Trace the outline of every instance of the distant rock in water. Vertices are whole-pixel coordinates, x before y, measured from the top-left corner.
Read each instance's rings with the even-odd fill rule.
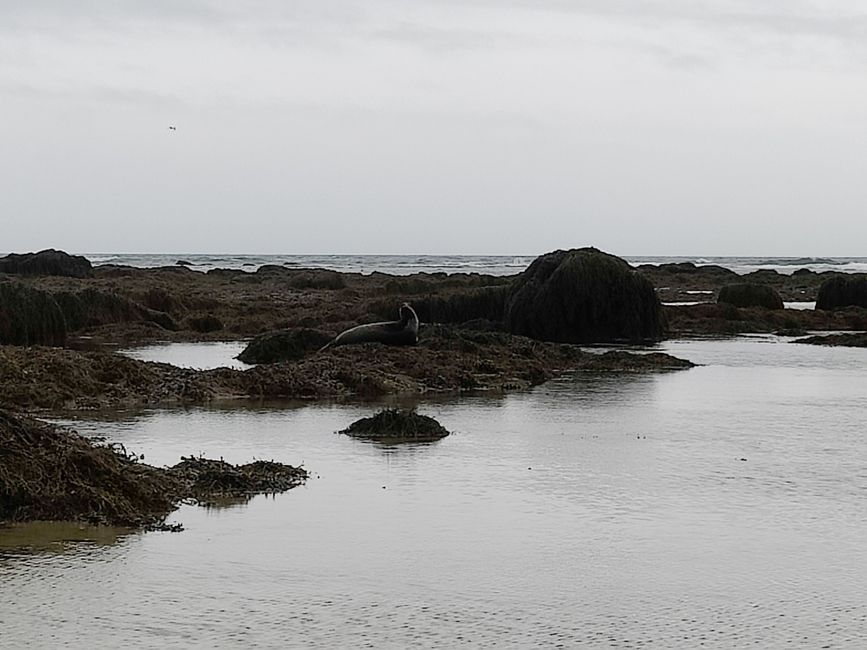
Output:
[[[190,262],[186,260],[178,260],[174,263],[178,266],[181,266],[190,267],[194,265]]]
[[[832,277],[821,284],[818,294],[816,309],[827,310],[851,306],[867,307],[867,276],[863,275]]]
[[[785,308],[780,294],[774,288],[763,284],[747,283],[740,283],[723,286],[720,290],[717,302],[730,304],[740,308],[761,307],[775,310]]]
[[[331,340],[331,336],[317,330],[303,328],[295,329],[279,330],[265,333],[255,337],[237,357],[240,361],[250,364],[264,364],[298,360],[310,353],[318,350]]]
[[[60,276],[82,278],[91,276],[93,271],[91,262],[82,256],[73,256],[61,251],[53,249],[47,249],[36,253],[10,254],[0,259],[0,273],[35,276]]]
[[[662,309],[652,284],[623,260],[593,248],[583,248],[549,253],[538,258],[514,281],[506,305],[503,325],[510,332],[546,341],[570,343],[585,343],[627,341],[636,342],[662,339],[664,331],[664,321]]]
[[[11,345],[35,345],[64,346],[66,338],[66,323],[62,310],[51,294],[18,282],[0,282],[0,344]]]
[[[432,417],[421,415],[413,411],[390,409],[384,409],[373,416],[355,421],[347,428],[339,432],[353,437],[384,442],[428,442],[440,439],[451,433]]]

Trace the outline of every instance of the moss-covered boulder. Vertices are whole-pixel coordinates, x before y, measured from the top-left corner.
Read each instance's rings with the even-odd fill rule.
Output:
[[[0,282],[0,344],[15,345],[38,345],[61,346],[65,344],[67,328],[63,313],[52,295],[18,282]]]
[[[244,363],[253,364],[266,364],[298,360],[310,353],[318,350],[333,338],[321,331],[305,328],[272,331],[262,334],[251,340],[237,358]]]
[[[736,307],[761,307],[769,309],[783,309],[784,305],[780,294],[771,286],[753,283],[738,283],[724,286],[720,289],[717,302],[730,304]]]
[[[817,298],[816,309],[829,310],[852,306],[867,307],[867,275],[858,275],[849,276],[837,276],[824,281],[820,287]]]
[[[573,343],[588,343],[626,341],[636,342],[662,339],[664,331],[663,311],[652,284],[623,260],[593,248],[559,250],[539,257],[514,281],[505,307],[504,326],[510,332],[546,341]]]
[[[428,442],[440,439],[449,435],[449,431],[433,418],[411,411],[395,409],[384,409],[373,416],[355,421],[349,427],[339,432],[358,438],[388,443],[407,442]]]
[[[53,249],[47,249],[36,253],[10,254],[0,259],[0,273],[35,276],[44,276],[49,275],[82,278],[91,276],[93,271],[91,262],[82,256],[75,256]]]

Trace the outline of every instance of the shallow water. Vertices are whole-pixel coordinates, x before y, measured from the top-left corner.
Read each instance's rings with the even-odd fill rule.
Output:
[[[203,370],[225,367],[243,370],[253,367],[249,364],[243,363],[235,358],[246,346],[246,342],[238,341],[229,342],[179,343],[164,343],[120,350],[119,353],[142,361],[154,361],[168,363],[179,367]]]
[[[663,349],[705,365],[686,371],[656,375],[565,377],[524,393],[421,403],[419,411],[436,417],[455,434],[432,444],[387,449],[332,433],[376,409],[373,405],[325,405],[143,411],[76,423],[80,431],[103,434],[145,454],[152,464],[175,463],[180,455],[204,453],[238,463],[256,456],[303,464],[315,474],[305,487],[221,509],[181,508],[174,517],[186,525],[186,532],[121,535],[112,545],[65,541],[62,551],[0,549],[0,642],[1,646],[142,647],[593,647],[859,647],[867,634],[865,515],[867,452],[863,443],[863,415],[867,406],[867,350],[798,345],[776,336],[753,336],[734,339],[669,342]]]

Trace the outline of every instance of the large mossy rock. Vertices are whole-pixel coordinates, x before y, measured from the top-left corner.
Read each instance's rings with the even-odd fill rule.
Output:
[[[310,353],[318,350],[333,338],[329,335],[313,329],[301,328],[272,331],[256,336],[237,357],[240,361],[250,364],[264,364],[298,360]]]
[[[91,262],[82,256],[75,256],[53,249],[47,249],[36,253],[10,254],[0,259],[0,272],[10,274],[37,276],[44,276],[49,275],[82,278],[91,276],[93,271]]]
[[[539,257],[514,281],[506,305],[504,317],[505,328],[512,333],[547,341],[570,343],[587,343],[625,341],[636,342],[661,339],[665,330],[662,308],[651,283],[631,267],[626,261],[593,248],[566,250],[559,250]]]
[[[780,294],[773,287],[762,284],[748,283],[739,283],[723,286],[720,290],[717,302],[730,304],[741,308],[760,307],[777,310],[785,308]]]
[[[18,282],[0,282],[0,344],[15,345],[38,345],[63,346],[66,338],[66,324],[62,311],[51,294],[28,286]]]
[[[867,275],[854,275],[849,277],[843,276],[832,277],[821,284],[817,298],[816,309],[827,310],[852,306],[867,307]]]

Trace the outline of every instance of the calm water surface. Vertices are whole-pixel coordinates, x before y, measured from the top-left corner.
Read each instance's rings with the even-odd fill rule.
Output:
[[[867,397],[867,350],[794,345],[781,338],[756,336],[728,340],[672,341],[665,349],[705,365],[688,371],[651,376],[567,377],[518,395],[422,403],[419,407],[456,433],[434,444],[386,449],[333,433],[376,408],[368,404],[144,411],[77,423],[78,430],[103,434],[145,454],[151,464],[175,463],[180,455],[203,453],[240,463],[255,457],[302,463],[315,474],[304,488],[222,509],[182,508],[172,517],[186,524],[185,533],[112,534],[102,531],[85,541],[77,528],[34,533],[19,529],[0,533],[0,646],[7,647],[516,647],[862,647],[867,634],[867,450],[863,436]]]

